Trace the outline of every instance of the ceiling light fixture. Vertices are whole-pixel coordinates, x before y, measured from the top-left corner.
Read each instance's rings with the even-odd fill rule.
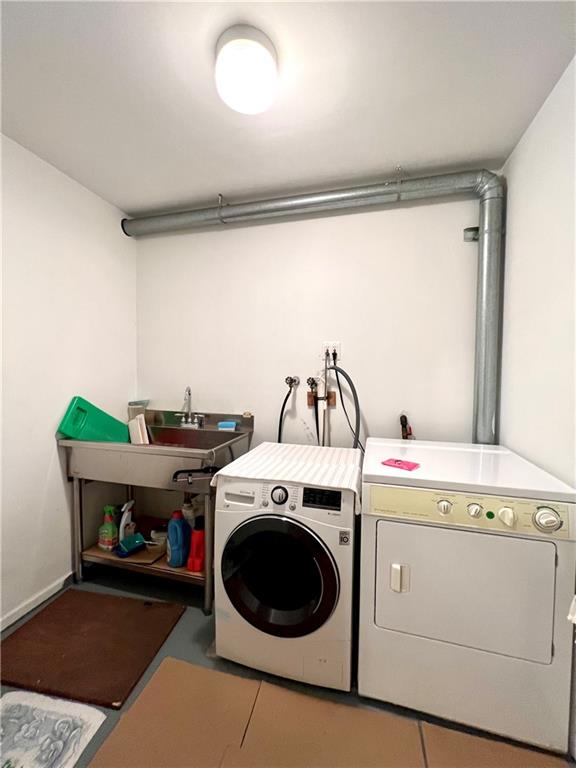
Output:
[[[215,78],[217,91],[220,97],[231,109],[244,114],[259,114],[269,109],[276,97],[278,81],[278,75],[276,51],[267,36],[258,29],[245,25],[237,25],[225,31],[218,40],[216,51]]]

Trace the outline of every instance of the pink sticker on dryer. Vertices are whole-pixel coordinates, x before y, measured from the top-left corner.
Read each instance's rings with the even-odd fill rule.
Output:
[[[389,466],[394,468],[401,469],[408,471],[412,471],[420,467],[419,463],[412,462],[399,459],[390,458],[385,461],[381,461],[382,465]]]

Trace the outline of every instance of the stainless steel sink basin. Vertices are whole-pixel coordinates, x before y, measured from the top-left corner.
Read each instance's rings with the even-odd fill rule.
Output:
[[[200,450],[209,450],[222,447],[243,437],[243,433],[223,431],[211,429],[195,429],[179,427],[148,425],[148,430],[153,444],[157,445],[176,446]]]
[[[137,486],[182,490],[182,483],[174,480],[175,475],[203,469],[209,466],[223,467],[249,450],[252,438],[254,421],[251,414],[233,414],[205,413],[205,429],[193,429],[180,426],[183,413],[172,411],[146,410],[145,417],[151,441],[150,446],[125,443],[90,442],[76,440],[59,440],[59,444],[66,450],[68,475],[72,477]],[[217,430],[219,421],[233,421],[239,425],[235,432]],[[194,486],[209,483],[209,475],[199,475]],[[197,491],[187,486],[189,492],[206,492],[206,489]]]

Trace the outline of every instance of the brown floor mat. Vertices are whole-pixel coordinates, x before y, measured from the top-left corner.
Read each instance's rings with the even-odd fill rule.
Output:
[[[185,606],[94,593],[69,589],[3,641],[1,647],[2,661],[1,680],[7,685],[111,708],[120,708],[185,610]]]

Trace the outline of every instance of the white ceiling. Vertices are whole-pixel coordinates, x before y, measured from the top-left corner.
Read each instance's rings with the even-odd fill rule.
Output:
[[[212,202],[220,191],[228,201],[293,190],[387,177],[400,164],[408,175],[451,168],[500,167],[574,55],[574,2],[371,2],[297,3],[7,2],[2,7],[3,132],[130,215]],[[213,81],[214,46],[221,31],[236,23],[251,23],[266,32],[277,48],[282,76],[280,97],[270,112],[252,117],[234,113],[218,100]]]

